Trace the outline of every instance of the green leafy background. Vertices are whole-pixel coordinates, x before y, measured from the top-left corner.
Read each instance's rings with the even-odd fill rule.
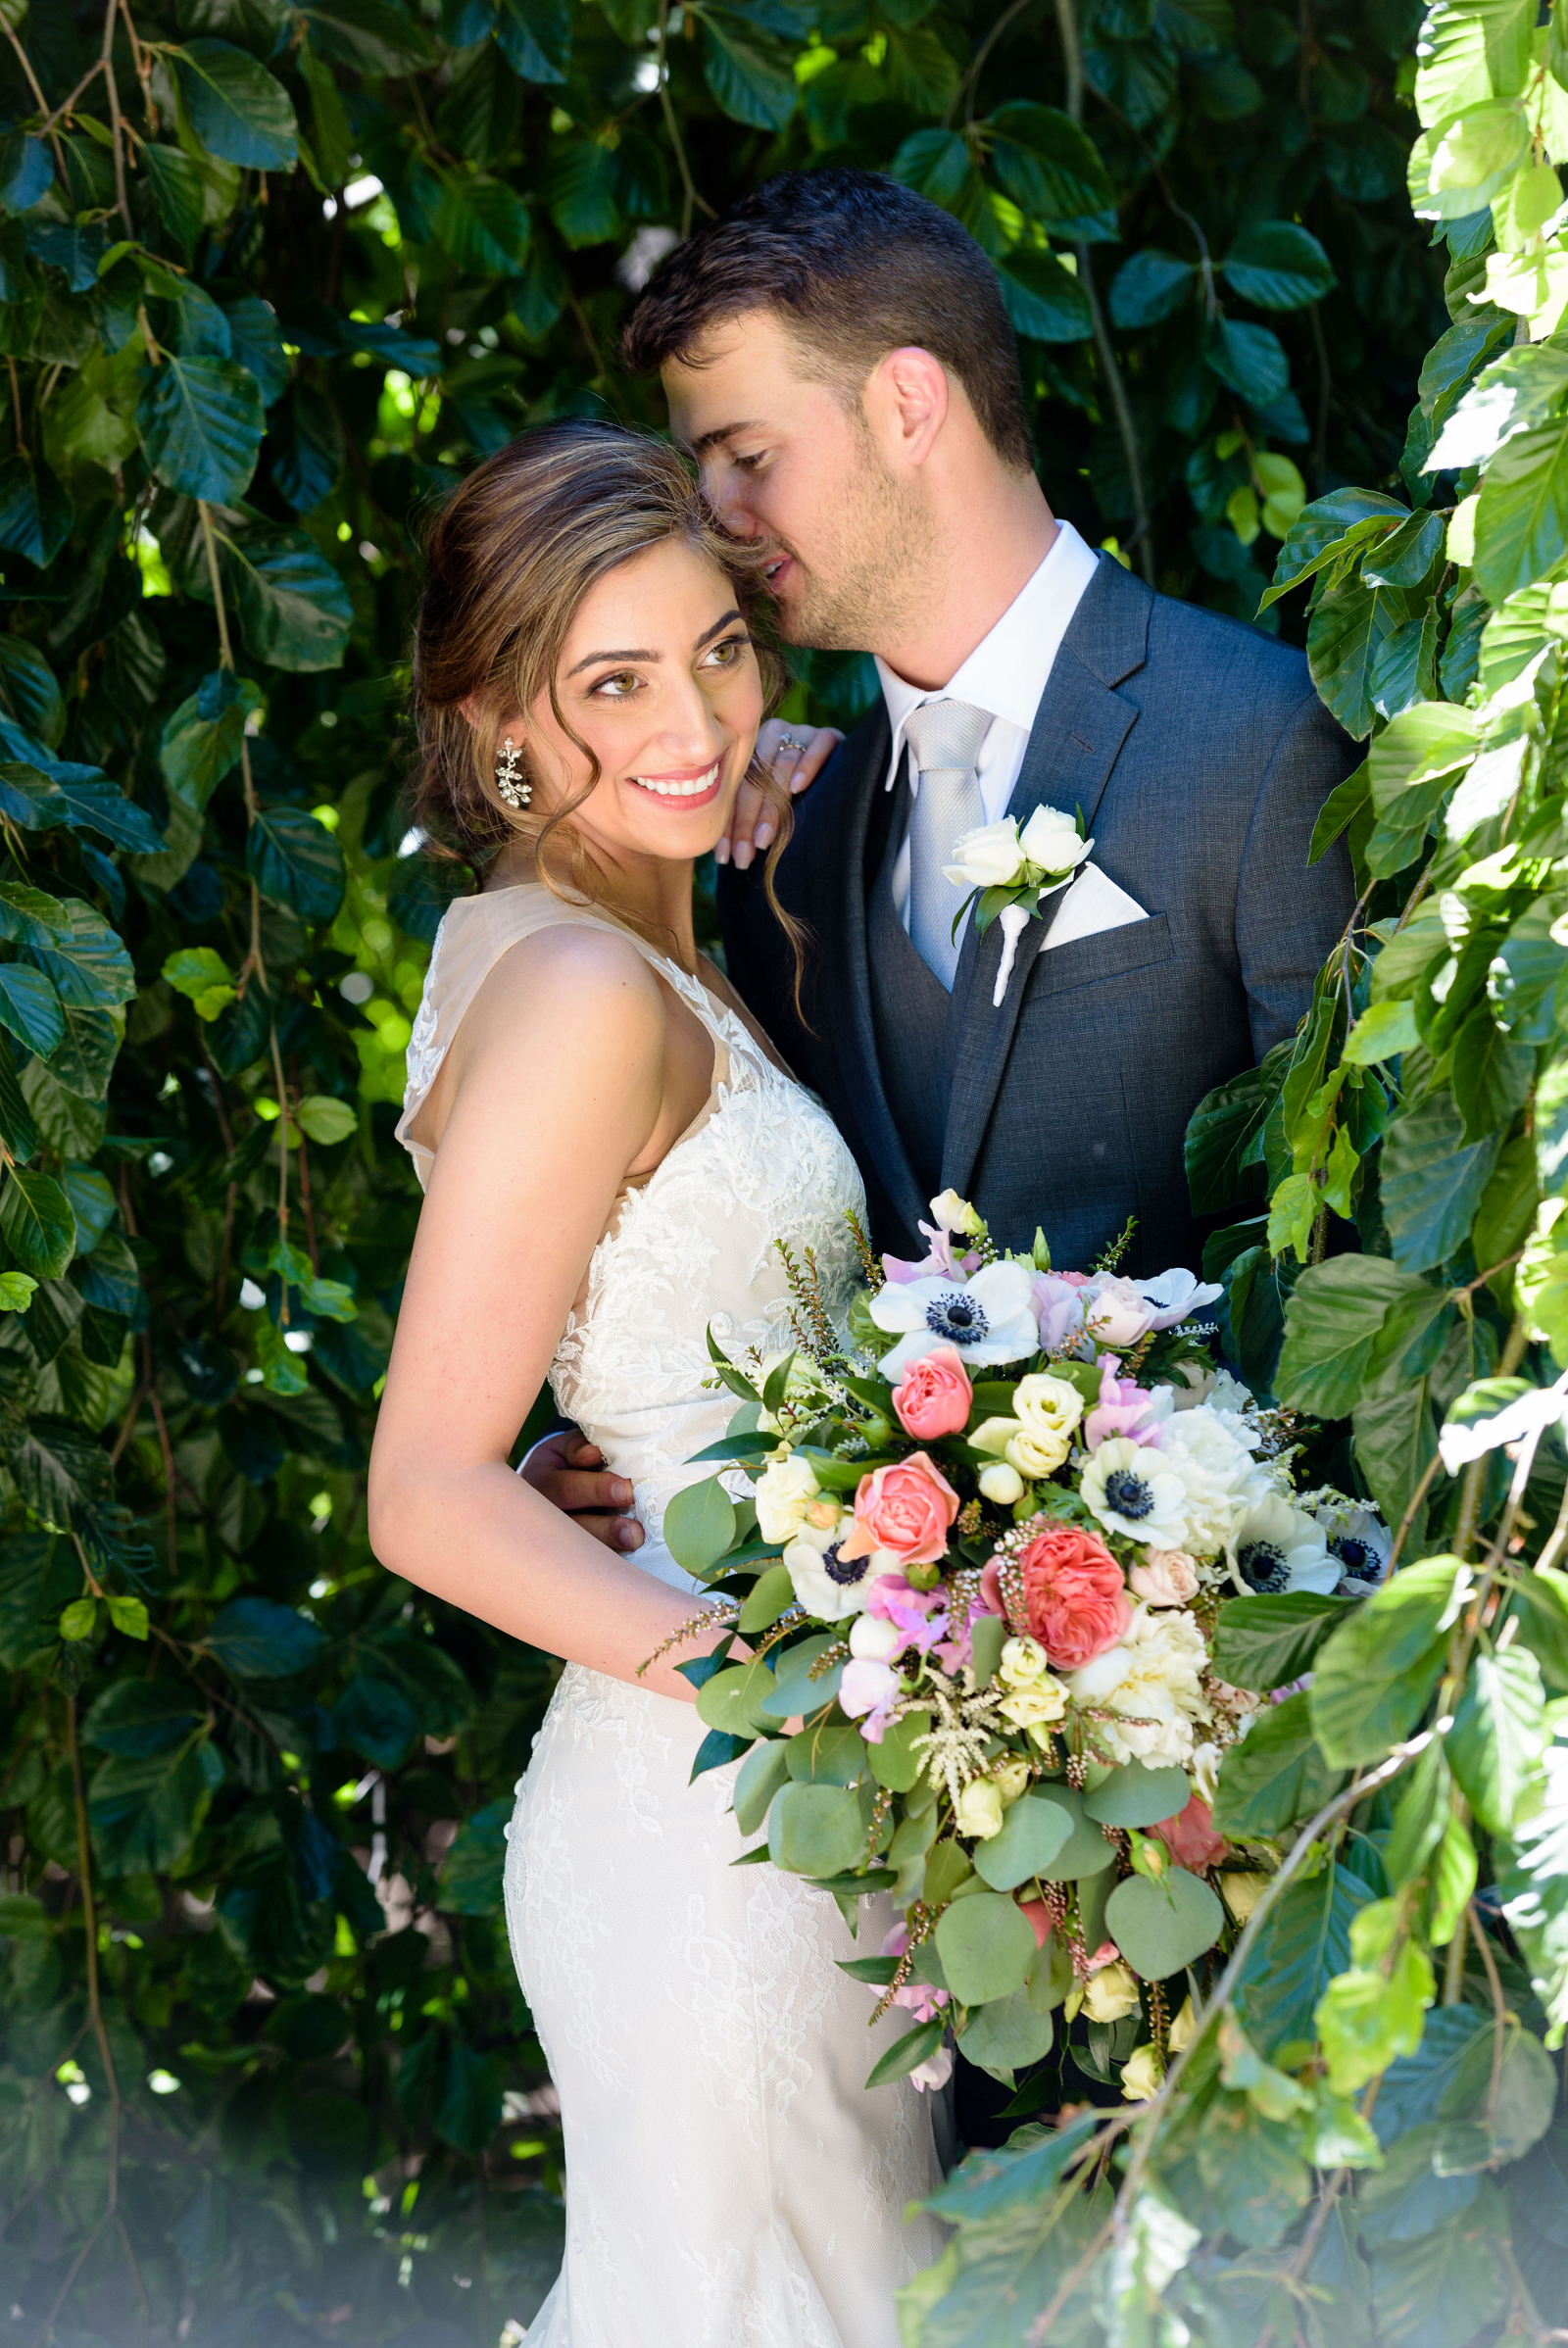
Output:
[[[1547,191],[1520,94],[1539,69],[1513,0],[1460,6],[1419,116],[1412,0],[1322,0],[1296,12],[1220,0],[976,1],[325,0],[0,0],[0,2301],[29,2342],[322,2340],[487,2348],[530,2319],[560,2257],[560,2128],[499,1919],[502,1828],[553,1668],[384,1576],[365,1541],[364,1463],[417,1200],[391,1127],[442,888],[407,834],[406,657],[421,513],[527,422],[569,412],[663,421],[656,389],[615,372],[617,322],[657,255],[774,169],[839,160],[891,171],[962,219],[999,269],[1052,504],[1167,591],[1250,618],[1285,557],[1260,623],[1309,642],[1320,690],[1373,755],[1324,815],[1348,829],[1377,931],[1325,979],[1302,1038],[1205,1106],[1193,1131],[1194,1195],[1232,1221],[1214,1247],[1233,1347],[1300,1411],[1396,1519],[1434,1456],[1440,1419],[1480,1420],[1557,1372],[1568,1288],[1539,1207],[1565,1180],[1552,858],[1468,883],[1457,840],[1555,782],[1556,670],[1534,669],[1568,543],[1561,450],[1568,361],[1485,294],[1493,217],[1524,237]],[[1057,2300],[1053,2339],[1134,2338],[1168,2282],[1205,2339],[1381,2338],[1452,2348],[1524,2306],[1514,2279],[1568,2244],[1568,2166],[1538,2035],[1561,2010],[1563,1832],[1545,1700],[1568,1691],[1568,1618],[1548,1573],[1507,1592],[1514,1644],[1476,1618],[1418,1814],[1373,1806],[1267,1913],[1235,2006],[1266,2055],[1306,2039],[1329,1980],[1376,1974],[1385,2170],[1306,2207],[1354,2134],[1337,2100],[1280,2116],[1282,2070],[1202,2057],[1156,2166],[1160,2190],[1209,2243],[1201,2289],[1147,2215],[1103,2288],[1071,2280],[1109,2195],[1054,2191],[1083,2132],[1039,2133],[946,2188],[956,2244],[903,2312],[911,2343],[1014,2342]],[[1224,1795],[1266,1857],[1374,1745],[1432,1717],[1451,1625],[1413,1586],[1385,1709],[1371,1722],[1332,1689],[1387,1654],[1373,1606],[1334,1635],[1362,1640]],[[1407,1956],[1442,1922],[1460,1800],[1520,1917],[1503,2043],[1475,1935],[1424,2034]],[[1414,1515],[1410,1557],[1495,1527],[1510,1469],[1494,1449],[1467,1482],[1432,1476]],[[801,658],[787,714],[853,723],[875,686],[862,658]],[[1389,1896],[1388,1834],[1427,1906],[1381,1946],[1351,1932]],[[1517,1521],[1538,1552],[1564,1471],[1551,1437]],[[1488,365],[1514,386],[1501,444],[1460,400]],[[1452,174],[1438,214],[1413,220],[1406,175]],[[1432,161],[1452,93],[1483,114]],[[1377,1263],[1338,1270],[1351,1222]],[[1490,713],[1461,709],[1479,666]]]

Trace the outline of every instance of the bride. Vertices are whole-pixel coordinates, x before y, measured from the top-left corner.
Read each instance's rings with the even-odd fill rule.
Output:
[[[423,822],[485,874],[442,922],[411,1050],[402,1135],[426,1188],[369,1469],[370,1540],[389,1570],[565,1661],[510,1828],[506,1908],[517,1970],[562,2100],[568,2176],[564,2268],[527,2338],[564,2348],[895,2348],[894,2290],[941,2248],[933,2222],[902,2213],[938,2183],[928,2107],[906,2080],[868,2092],[861,2083],[886,2039],[866,2030],[871,1998],[834,1960],[876,1948],[892,1918],[868,1901],[858,1950],[828,1896],[769,1867],[735,1869],[734,1766],[688,1781],[703,1728],[677,1665],[715,1643],[704,1632],[639,1670],[700,1608],[698,1589],[660,1540],[662,1507],[694,1471],[682,1464],[725,1430],[733,1399],[709,1386],[708,1327],[735,1354],[788,1344],[788,1298],[775,1240],[815,1250],[826,1298],[847,1307],[856,1264],[844,1211],[864,1206],[856,1167],[822,1107],[795,1083],[693,938],[692,866],[726,832],[743,776],[762,783],[782,847],[788,805],[752,763],[776,666],[750,630],[758,563],[717,529],[672,450],[616,426],[566,420],[530,433],[481,465],[433,528],[416,656]],[[644,1545],[618,1558],[508,1469],[517,1432],[546,1373],[559,1405],[636,1491]]]

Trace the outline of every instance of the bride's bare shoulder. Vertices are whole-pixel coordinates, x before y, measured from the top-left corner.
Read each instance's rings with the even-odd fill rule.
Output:
[[[456,1041],[467,1062],[501,1045],[513,1056],[524,1039],[533,1046],[550,1037],[621,1071],[661,1055],[666,1012],[661,989],[646,958],[626,936],[585,923],[563,921],[539,929],[504,951],[478,989]]]

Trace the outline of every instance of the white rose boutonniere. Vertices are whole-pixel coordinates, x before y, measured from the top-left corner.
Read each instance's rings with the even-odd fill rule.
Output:
[[[1027,923],[1038,911],[1042,898],[1066,886],[1090,854],[1095,842],[1082,836],[1080,820],[1045,805],[1033,809],[1021,830],[1014,816],[963,833],[954,845],[954,862],[945,868],[946,878],[968,891],[953,921],[954,936],[977,897],[976,933],[982,937],[993,921],[1001,917],[1005,942],[992,1001],[1000,1007],[1011,973],[1018,939]]]

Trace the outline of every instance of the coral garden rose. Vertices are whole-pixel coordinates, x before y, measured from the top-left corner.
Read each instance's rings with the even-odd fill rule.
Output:
[[[903,1428],[913,1439],[922,1443],[963,1431],[972,1403],[972,1387],[956,1346],[943,1344],[909,1364],[892,1394],[893,1407]]]
[[[1230,1846],[1224,1837],[1215,1832],[1209,1803],[1200,1795],[1194,1794],[1183,1811],[1170,1819],[1152,1826],[1150,1832],[1163,1843],[1179,1866],[1195,1873],[1200,1873],[1217,1864],[1229,1854]]]
[[[1132,1619],[1133,1609],[1121,1569],[1098,1536],[1065,1526],[1052,1527],[1038,1536],[1019,1555],[1030,1631],[1054,1666],[1071,1671],[1116,1643]]]
[[[889,1550],[904,1565],[934,1563],[946,1553],[948,1531],[958,1512],[959,1498],[925,1452],[916,1451],[862,1478],[856,1493],[854,1527],[840,1548],[841,1557],[852,1558],[878,1548]]]

